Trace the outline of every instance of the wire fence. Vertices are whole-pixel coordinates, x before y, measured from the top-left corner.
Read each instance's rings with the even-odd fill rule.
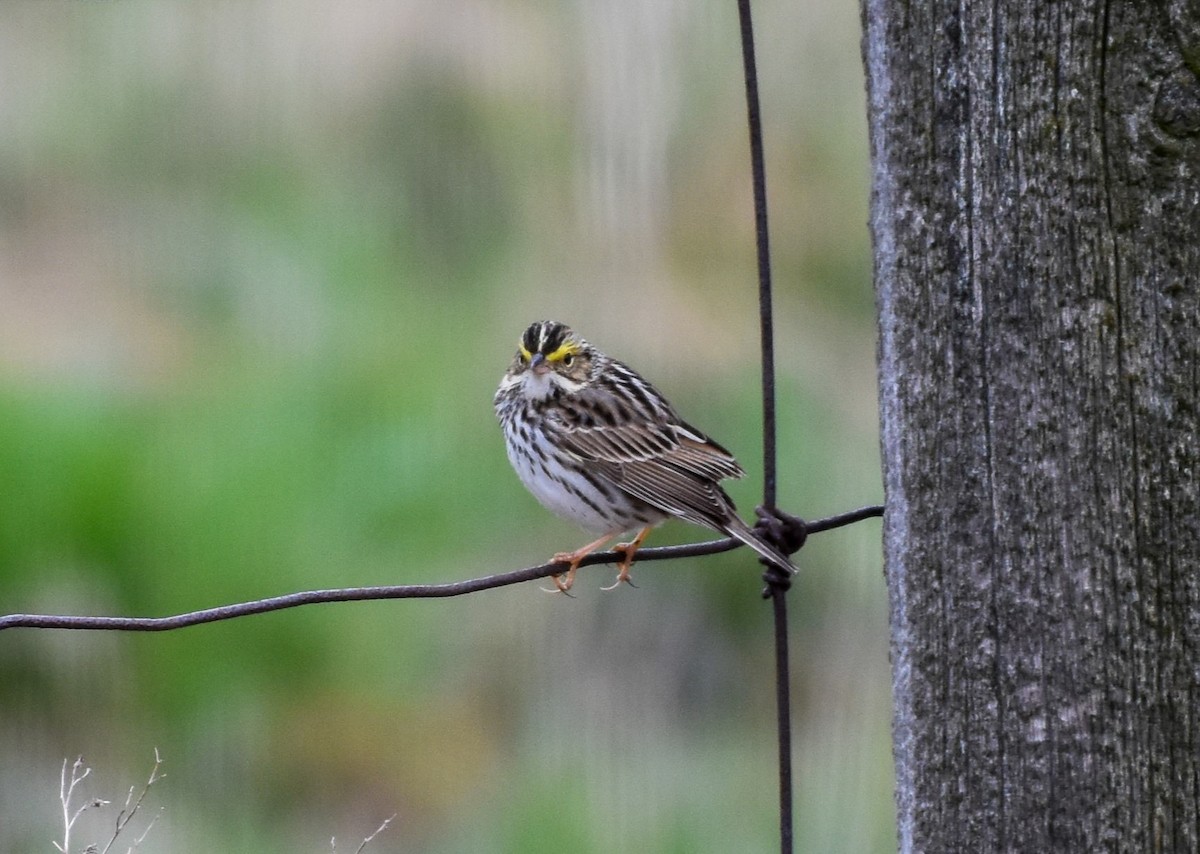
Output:
[[[883,515],[883,507],[876,504],[818,520],[806,521],[777,509],[775,384],[772,291],[765,171],[752,18],[750,0],[738,0],[753,185],[760,320],[762,394],[763,502],[757,509],[756,533],[788,555],[798,552],[810,535]],[[142,617],[15,614],[0,616],[0,630],[23,628],[157,632],[310,605],[369,600],[454,597],[552,576],[563,572],[563,564],[556,562],[451,583],[337,588],[298,592],[192,611],[164,617]],[[791,854],[793,847],[792,775],[787,604],[790,577],[779,568],[767,565],[763,597],[773,601],[779,783],[779,829],[781,854]],[[637,561],[669,560],[722,553],[743,546],[738,539],[726,538],[691,544],[639,549]],[[579,562],[580,566],[618,562],[624,555],[614,551],[592,553]]]
[[[562,573],[563,563],[547,563],[536,566],[449,583],[335,588],[299,592],[192,611],[164,617],[80,616],[70,615],[12,614],[0,616],[0,630],[19,628],[131,631],[151,632],[171,630],[309,605],[357,601],[399,599],[449,598],[544,578]],[[881,513],[881,508],[869,507],[815,521],[805,522],[778,512],[759,526],[760,533],[767,525],[778,529],[782,523],[785,536],[794,536],[799,525],[808,534],[840,527]],[[732,537],[685,545],[643,548],[638,551],[638,562],[655,561],[716,554],[740,548],[744,544]],[[624,555],[613,551],[592,553],[579,562],[581,566],[618,562]],[[763,536],[778,536],[764,531]]]
[[[760,534],[790,555],[804,544],[808,534],[818,530],[818,526],[784,514],[776,508],[777,490],[774,346],[774,334],[767,195],[751,4],[750,0],[738,0],[739,21],[745,85],[754,202],[760,324],[762,392],[763,504],[758,509]],[[788,625],[786,593],[790,587],[790,577],[777,567],[767,564],[764,595],[772,600],[776,670],[777,742],[779,773],[779,832],[781,854],[791,854],[793,847],[793,804]],[[836,526],[883,514],[883,506],[872,506],[846,514]]]

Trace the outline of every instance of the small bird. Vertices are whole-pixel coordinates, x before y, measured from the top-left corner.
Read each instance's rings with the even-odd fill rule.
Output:
[[[647,380],[623,363],[599,351],[561,322],[539,321],[530,325],[521,337],[516,354],[494,397],[494,406],[505,437],[508,457],[523,484],[548,509],[600,537],[574,551],[556,553],[552,561],[568,564],[564,580],[561,573],[552,578],[559,591],[568,592],[583,558],[626,531],[638,530],[632,541],[613,546],[622,556],[617,579],[606,591],[628,582],[635,553],[651,529],[671,516],[733,536],[788,573],[797,571],[787,556],[755,534],[736,514],[736,508],[718,481],[744,476],[744,470],[726,449],[681,419],[669,403]]]

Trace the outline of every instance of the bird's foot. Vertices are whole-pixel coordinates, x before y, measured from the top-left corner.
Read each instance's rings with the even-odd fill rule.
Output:
[[[550,576],[555,586],[556,590],[541,588],[544,592],[553,593],[562,593],[568,595],[574,583],[576,573],[581,563],[586,556],[602,546],[614,536],[610,534],[602,537],[572,552],[560,552],[553,555],[550,562],[567,564],[569,569],[564,573],[557,573]]]
[[[628,563],[622,562],[616,581],[612,584],[607,586],[602,586],[600,590],[607,591],[616,590],[623,582],[636,589],[637,585],[633,584],[630,574]],[[619,546],[613,549],[619,551]]]
[[[550,576],[551,581],[555,584],[555,589],[541,587],[541,591],[552,594],[560,593],[571,597],[570,590],[574,583],[575,575],[583,556],[568,552],[560,552],[552,556],[551,563],[568,563],[568,570],[564,573],[558,573]]]
[[[624,557],[619,565],[619,573],[615,582],[611,585],[602,587],[603,591],[610,591],[625,583],[634,588],[638,587],[631,582],[630,569],[633,563],[635,554],[652,527],[645,527],[631,542],[615,544],[613,551],[621,553]]]

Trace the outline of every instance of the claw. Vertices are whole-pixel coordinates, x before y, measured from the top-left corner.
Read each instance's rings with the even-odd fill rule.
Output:
[[[637,586],[633,585],[628,572],[623,569],[618,575],[617,579],[613,584],[599,588],[603,591],[611,591],[617,588],[623,583],[628,583],[632,588]]]
[[[617,588],[623,583],[627,584],[631,587],[637,589],[637,585],[633,583],[628,572],[621,572],[614,583],[610,585],[601,587],[601,591],[611,591]]]
[[[569,591],[569,587],[560,580],[561,576],[553,576],[551,577],[555,584],[557,589],[551,589],[539,586],[539,590],[548,594],[562,594],[570,598],[576,598]]]
[[[613,551],[622,553],[624,557],[619,565],[619,573],[615,582],[611,585],[600,588],[605,591],[612,591],[624,583],[636,588],[630,577],[630,569],[633,563],[635,554],[652,527],[647,527],[642,529],[632,542],[620,543],[613,547]]]
[[[574,574],[578,566],[578,561],[574,561],[572,553],[558,553],[552,558],[552,562],[564,562],[570,565],[564,582],[564,572],[550,576],[555,586],[554,590],[543,587],[538,588],[544,592],[551,594],[560,593],[574,599],[569,591],[574,581]]]
[[[556,589],[539,588],[548,593],[560,593],[569,596],[580,564],[586,556],[597,550],[614,537],[615,533],[606,535],[572,552],[559,552],[552,556],[551,563],[567,564],[566,573],[558,573],[550,576]],[[609,592],[624,583],[636,588],[630,577],[630,571],[636,552],[653,526],[649,526],[642,529],[632,542],[616,544],[612,550],[621,553],[623,557],[619,565],[619,573],[617,579],[612,585],[600,588]]]
[[[549,593],[559,592],[569,596],[569,590],[572,588],[579,565],[586,556],[602,546],[612,538],[613,534],[608,534],[572,552],[560,552],[553,555],[550,562],[567,564],[568,568],[563,579],[563,572],[550,576],[557,590],[550,590],[546,588],[539,588]]]

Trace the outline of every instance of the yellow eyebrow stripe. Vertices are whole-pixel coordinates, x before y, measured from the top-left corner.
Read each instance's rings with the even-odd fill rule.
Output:
[[[525,347],[523,343],[519,343],[519,351],[522,357],[528,362],[532,357],[531,352]]]
[[[547,361],[553,362],[562,361],[566,356],[575,354],[579,352],[579,348],[571,342],[565,342],[550,354],[546,356]]]

